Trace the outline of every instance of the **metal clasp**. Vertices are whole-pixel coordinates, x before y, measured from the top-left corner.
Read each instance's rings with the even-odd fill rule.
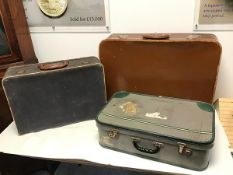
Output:
[[[153,143],[154,145],[160,147],[158,148],[163,148],[164,146],[164,144],[160,142],[156,141],[153,141]]]
[[[178,153],[182,155],[191,156],[192,152],[193,151],[189,148],[186,147],[188,146],[184,143],[178,142]]]
[[[111,138],[116,138],[118,134],[119,131],[117,129],[113,129],[109,131],[108,130],[107,135]]]

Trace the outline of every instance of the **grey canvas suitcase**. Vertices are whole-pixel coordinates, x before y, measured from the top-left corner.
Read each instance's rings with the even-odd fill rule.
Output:
[[[86,58],[74,59],[56,62],[18,66],[9,68],[4,77],[2,82],[12,115],[15,121],[19,134],[22,134],[73,123],[96,118],[97,114],[106,103],[106,96],[104,78],[104,74],[102,65],[96,57],[88,57]]]
[[[117,92],[99,114],[96,120],[99,131],[99,143],[103,146],[112,149],[144,157],[190,169],[197,170],[202,170],[207,168],[209,160],[209,149],[213,146],[215,133],[214,125],[214,109],[212,105],[204,102],[186,100],[166,97],[160,97],[123,92]]]

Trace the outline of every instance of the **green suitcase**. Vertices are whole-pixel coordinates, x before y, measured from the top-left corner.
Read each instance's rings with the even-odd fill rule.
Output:
[[[214,145],[215,127],[215,111],[212,105],[204,102],[179,99],[175,98],[151,96],[126,92],[115,93],[109,102],[99,114],[96,119],[99,132],[99,143],[103,146],[115,150],[144,157],[190,169],[197,170],[203,170],[208,167],[209,157],[209,149]]]

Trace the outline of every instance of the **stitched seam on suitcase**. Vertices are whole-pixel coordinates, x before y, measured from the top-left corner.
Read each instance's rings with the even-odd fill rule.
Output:
[[[110,117],[114,118],[116,117],[123,120],[134,121],[135,121],[146,124],[151,124],[161,127],[175,129],[177,130],[189,132],[201,134],[206,134],[211,135],[214,133],[206,131],[202,131],[192,130],[184,128],[174,127],[162,124],[159,124],[146,121],[141,120],[131,119],[119,116],[115,116],[111,114],[104,113],[104,115]]]

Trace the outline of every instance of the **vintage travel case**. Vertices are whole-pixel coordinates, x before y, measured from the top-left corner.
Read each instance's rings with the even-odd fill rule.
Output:
[[[204,102],[165,97],[161,97],[124,92],[117,92],[99,114],[96,120],[99,132],[99,143],[103,146],[115,150],[144,157],[194,170],[203,170],[208,166],[209,158],[208,156],[210,148],[214,145],[215,131],[215,113],[212,105]]]
[[[37,131],[48,128],[60,126],[72,123],[96,118],[97,114],[106,103],[106,92],[105,87],[104,74],[102,65],[96,57],[88,57],[86,58],[74,59],[56,62],[18,66],[9,68],[4,77],[2,82],[9,105],[19,133],[20,134]]]
[[[104,66],[105,70],[106,87],[108,99],[116,92],[122,90],[134,92],[141,92],[146,94],[167,96],[208,102],[212,102],[215,90],[216,79],[218,70],[221,52],[221,46],[216,37],[211,34],[183,34],[114,34],[101,42],[99,49],[99,57]]]

